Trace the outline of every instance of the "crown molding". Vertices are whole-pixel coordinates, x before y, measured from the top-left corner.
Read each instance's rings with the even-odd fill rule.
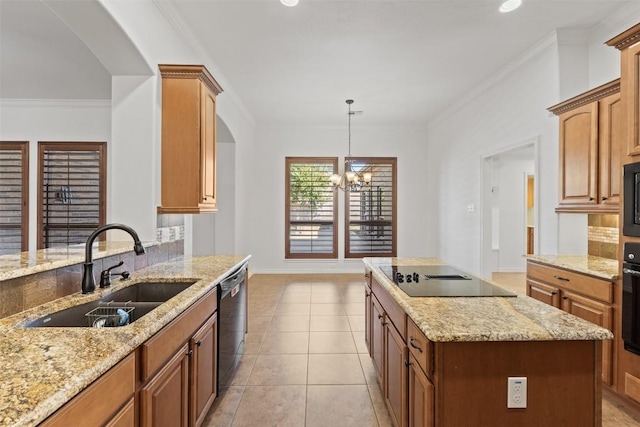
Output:
[[[496,72],[488,79],[483,82],[470,91],[456,102],[447,108],[440,114],[428,122],[429,126],[435,125],[459,110],[474,99],[478,97],[501,81],[506,77],[536,57],[550,47],[557,44],[557,36],[555,31],[554,31],[534,45],[523,54]]]
[[[620,80],[619,78],[602,85],[548,108],[547,110],[556,115],[558,115],[576,108],[601,99],[605,97],[620,92]]]
[[[225,88],[225,95],[232,99],[240,112],[244,115],[245,119],[255,126],[256,121],[223,74],[216,65],[211,55],[204,46],[200,39],[186,23],[175,5],[173,0],[152,0],[153,3],[182,40],[195,51],[209,69],[213,70],[219,81],[223,81]]]
[[[615,46],[616,49],[622,50],[640,41],[640,24],[636,24],[636,25],[632,27],[604,43],[610,46]]]

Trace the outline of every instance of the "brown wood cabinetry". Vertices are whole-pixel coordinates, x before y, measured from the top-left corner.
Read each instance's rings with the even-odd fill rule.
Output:
[[[601,382],[596,380],[600,377],[601,344],[595,341],[480,341],[476,342],[454,341],[434,342],[428,339],[417,324],[403,312],[404,317],[400,317],[396,310],[400,308],[395,297],[373,277],[371,281],[371,309],[364,320],[372,324],[371,355],[377,370],[382,360],[382,371],[379,375],[379,383],[394,426],[399,427],[456,427],[469,425],[498,426],[520,425],[525,426],[553,425],[574,426],[596,426],[601,424]],[[507,379],[511,375],[528,377],[527,409],[507,409]],[[596,320],[597,315],[593,305],[575,291],[567,291],[565,303],[568,311]],[[532,281],[541,283],[541,289],[555,288],[560,296],[563,292],[559,287],[542,283],[540,278],[553,280],[554,273],[544,270]],[[568,275],[572,288],[583,289],[580,284],[573,286],[574,276]],[[385,350],[376,352],[376,345],[379,341]],[[596,295],[606,295],[599,288]],[[568,277],[556,275],[560,281]],[[574,390],[569,397],[567,390]]]
[[[371,319],[372,301],[371,282],[370,280],[371,276],[371,272],[367,271],[365,274],[365,319]],[[369,353],[371,355],[371,329],[371,322],[367,321],[365,323],[365,343]]]
[[[138,425],[145,427],[200,427],[217,394],[217,289],[213,289],[181,314],[114,367],[45,421],[42,425],[47,427],[77,425],[77,419],[82,419],[83,426],[128,427]]]
[[[624,137],[626,144],[626,153],[630,156],[640,155],[640,43],[638,43],[640,32],[640,23],[611,39],[605,44],[615,47],[621,51],[621,93],[625,107],[624,120],[626,122],[624,127],[626,131]]]
[[[149,382],[140,390],[140,427],[188,427],[188,370],[189,362],[188,345],[184,344],[175,354]]]
[[[365,311],[365,323],[371,331],[369,350],[383,396],[393,422],[396,427],[408,426],[408,351],[405,340],[406,332],[406,315],[390,296],[368,271],[368,279],[371,283],[370,308]]]
[[[612,331],[614,327],[613,316],[613,282],[550,266],[528,261],[527,266],[527,295]],[[613,381],[613,342],[609,340],[602,342],[602,379],[605,384],[611,385]]]
[[[217,353],[216,349],[217,339],[217,316],[215,313],[195,334],[190,341],[190,349],[193,351],[192,356],[192,362],[190,368],[190,393],[191,397],[190,418],[193,422],[192,425],[198,427],[202,424],[207,413],[212,405],[217,394]]]
[[[135,356],[133,352],[106,373],[41,424],[41,426],[50,427],[77,425],[78,420],[82,419],[82,425],[87,427],[108,425],[115,426],[125,425],[129,426],[134,425],[129,406],[133,399],[135,388]]]
[[[140,350],[141,359],[140,368],[143,385],[140,395],[140,417],[142,426],[200,426],[216,395],[217,355],[216,343],[217,331],[217,289],[214,289],[198,301],[150,339],[141,345]]]
[[[161,204],[158,208],[159,213],[195,213],[216,212],[216,97],[222,90],[203,65],[159,65],[162,78],[162,149],[161,172]]]
[[[560,150],[559,171],[559,205],[556,212],[618,212],[620,200],[621,149],[623,128],[622,124],[623,112],[619,94],[620,84],[619,79],[549,108],[552,113],[559,115],[559,146]]]

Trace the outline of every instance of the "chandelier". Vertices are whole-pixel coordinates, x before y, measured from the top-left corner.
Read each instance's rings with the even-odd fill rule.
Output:
[[[373,175],[369,172],[360,174],[360,169],[351,158],[351,116],[357,113],[351,110],[351,105],[355,102],[351,99],[347,99],[348,109],[348,157],[345,161],[345,171],[343,175],[335,174],[331,175],[330,180],[334,189],[340,189],[344,191],[357,191],[361,190],[363,186],[370,184]]]

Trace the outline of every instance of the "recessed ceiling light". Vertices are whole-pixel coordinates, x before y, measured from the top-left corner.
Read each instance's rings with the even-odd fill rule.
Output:
[[[502,4],[499,9],[502,13],[511,12],[521,6],[522,0],[507,0],[502,3]]]
[[[292,7],[296,6],[299,2],[299,0],[280,0],[280,2],[284,5],[288,7]]]

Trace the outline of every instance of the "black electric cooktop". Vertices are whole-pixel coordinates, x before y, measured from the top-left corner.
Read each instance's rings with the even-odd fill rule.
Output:
[[[384,274],[388,277],[402,290],[411,297],[515,297],[515,294],[478,278],[472,277],[453,267],[445,265],[423,266],[389,266],[380,266]]]

